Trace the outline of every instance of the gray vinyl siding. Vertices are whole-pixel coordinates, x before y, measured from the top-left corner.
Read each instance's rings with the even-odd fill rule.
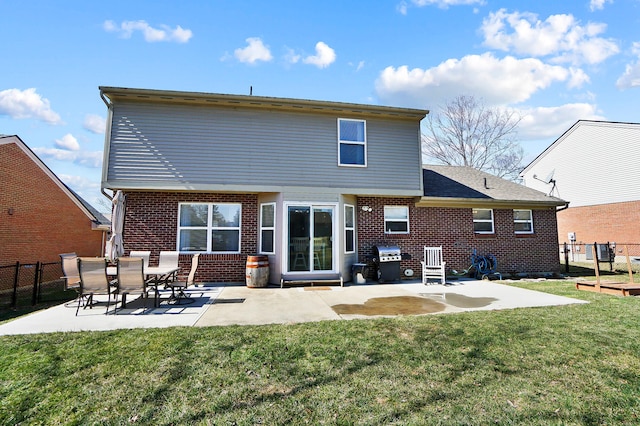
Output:
[[[360,118],[362,117],[245,109],[232,109],[208,106],[142,103],[114,103],[105,181],[108,185],[147,188],[165,188],[190,187],[219,189],[220,185],[227,185],[229,190],[251,187],[309,187],[375,189],[382,195],[400,191],[421,193],[421,175],[419,124],[415,121],[367,118],[367,167],[338,167],[337,118]]]
[[[640,124],[579,121],[522,172],[526,186],[548,193],[552,189],[552,185],[541,182],[553,172],[553,178],[556,182],[555,195],[570,202],[570,207],[574,207],[633,201],[640,199],[640,168],[638,164],[640,157]]]

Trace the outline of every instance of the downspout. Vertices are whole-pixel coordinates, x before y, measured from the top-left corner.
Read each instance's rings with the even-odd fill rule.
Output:
[[[567,209],[569,208],[569,202],[566,202],[565,205],[556,209],[556,213]]]

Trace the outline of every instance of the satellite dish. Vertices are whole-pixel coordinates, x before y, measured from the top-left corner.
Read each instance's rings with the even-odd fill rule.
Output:
[[[555,171],[555,169],[551,170],[544,179],[540,179],[535,173],[533,176],[534,179],[541,181],[547,184],[554,183],[555,183],[555,180],[553,179]]]

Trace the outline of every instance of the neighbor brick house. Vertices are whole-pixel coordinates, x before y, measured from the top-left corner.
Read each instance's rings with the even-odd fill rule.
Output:
[[[18,136],[0,136],[0,265],[12,264],[18,261],[22,263],[49,262],[60,261],[59,253],[74,252],[84,256],[101,256],[106,234],[110,228],[108,220],[66,186],[36,155]]]
[[[125,250],[152,250],[152,262],[160,250],[180,250],[183,267],[187,267],[190,254],[200,252],[199,281],[244,281],[247,255],[262,254],[269,257],[271,283],[278,283],[280,278],[319,279],[340,274],[349,281],[352,264],[366,261],[372,255],[374,245],[397,245],[412,258],[402,261],[402,269],[419,272],[423,245],[443,245],[449,268],[467,269],[472,248],[494,253],[507,271],[558,271],[556,209],[564,201],[474,170],[445,167],[423,167],[421,160],[420,121],[428,114],[426,110],[294,99],[106,87],[100,87],[102,97],[109,110],[102,185],[105,189],[122,190],[127,197],[123,238]]]
[[[526,186],[543,191],[556,193],[570,202],[569,208],[558,212],[558,230],[560,243],[571,242],[571,237],[575,237],[576,249],[584,244],[616,242],[618,255],[622,254],[622,245],[629,245],[630,254],[640,255],[640,168],[638,164],[640,156],[640,124],[601,121],[579,120],[527,166],[521,174]],[[572,254],[580,260],[585,257],[583,245],[582,251]]]

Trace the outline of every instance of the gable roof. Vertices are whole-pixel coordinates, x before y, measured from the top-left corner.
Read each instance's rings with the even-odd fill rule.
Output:
[[[24,143],[18,135],[0,135],[0,145],[10,144],[14,144],[18,147],[45,173],[78,207],[94,224],[95,229],[108,230],[111,222],[102,214],[60,180],[32,150]]]
[[[340,113],[356,113],[363,116],[371,116],[394,119],[415,120],[421,120],[428,114],[429,110],[396,107],[326,101],[244,95],[238,95],[198,92],[190,92],[117,87],[99,86],[101,97],[107,106],[116,101],[172,103],[187,104],[198,104],[252,108],[261,109],[335,114]]]
[[[424,195],[416,205],[421,206],[460,207],[514,208],[546,208],[556,206],[563,206],[568,203],[563,200],[513,182],[467,166],[428,165],[423,167],[423,173]]]
[[[590,126],[604,128],[622,128],[633,129],[637,131],[640,130],[640,123],[620,122],[593,120],[578,120],[558,138],[524,168],[520,173],[521,177],[525,175],[533,166],[546,156],[573,133],[574,133],[577,128],[584,126]]]

